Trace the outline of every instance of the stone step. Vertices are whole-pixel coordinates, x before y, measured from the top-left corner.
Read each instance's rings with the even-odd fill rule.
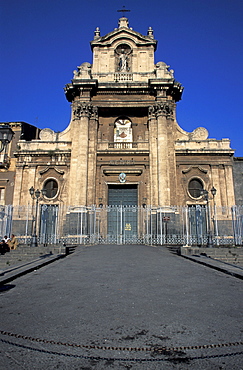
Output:
[[[243,255],[239,255],[225,254],[221,253],[223,254],[212,254],[209,252],[208,251],[207,256],[208,256],[212,258],[216,258],[220,259],[218,258],[222,259],[221,258],[233,260],[236,259],[243,259]]]
[[[10,252],[6,252],[4,255],[0,255],[0,269],[4,269],[21,264],[24,262],[27,262],[35,260],[41,257],[42,257],[53,254],[54,255],[66,254],[66,248],[62,246],[57,246],[53,245],[46,247],[32,247],[24,245],[25,246],[21,245],[15,250],[10,250]]]
[[[2,259],[0,256],[0,269],[5,269],[11,266],[16,266],[24,262],[27,262],[35,260],[41,257],[43,257],[43,254],[42,256],[36,255],[32,255],[30,256],[25,256],[12,258],[8,258],[8,256],[5,257],[7,258]]]
[[[230,263],[233,262],[243,262],[243,259],[235,258],[227,258],[223,257],[225,258],[213,258],[215,259],[225,261]]]
[[[210,255],[210,253],[207,253],[207,257],[208,256],[212,258],[219,259],[235,260],[243,260],[243,256],[235,255],[237,256],[227,255]]]
[[[236,247],[232,248],[232,247],[227,248],[225,247],[210,248],[188,247],[182,247],[181,249],[180,247],[180,252],[184,255],[191,255],[206,256],[216,260],[239,266],[243,266],[243,248],[241,247]]]
[[[24,259],[33,259],[41,257],[46,255],[50,255],[49,252],[48,254],[42,255],[36,254],[30,255],[26,255],[12,256],[8,254],[7,254],[3,256],[1,254],[0,258],[0,262],[3,261],[13,261],[21,259],[21,260]]]

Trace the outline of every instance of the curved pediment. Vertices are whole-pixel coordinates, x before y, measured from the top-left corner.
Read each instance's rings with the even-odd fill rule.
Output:
[[[207,174],[208,170],[198,165],[194,166],[191,166],[183,170],[182,171],[183,174],[186,174],[194,170],[194,171],[196,170],[205,174]]]
[[[64,173],[64,171],[54,166],[48,166],[46,167],[38,173],[40,173],[40,175],[42,175],[48,172],[49,171],[54,171],[58,174],[59,174],[63,175]]]
[[[157,40],[154,40],[153,31],[151,27],[149,27],[147,37],[129,27],[128,20],[126,17],[119,18],[118,27],[114,29],[114,30],[103,36],[100,36],[100,31],[98,27],[96,28],[94,40],[90,42],[92,51],[94,47],[110,47],[114,42],[125,39],[133,42],[137,45],[153,45],[155,51],[157,46]]]
[[[157,44],[157,40],[155,40],[149,36],[145,36],[139,33],[128,28],[123,27],[115,30],[111,32],[104,36],[94,40],[90,42],[92,50],[95,46],[104,47],[109,47],[116,42],[124,39],[125,40],[131,40],[135,45],[139,46],[140,45],[144,45],[142,46],[149,45],[147,46],[153,45],[154,47],[154,51],[156,50]]]

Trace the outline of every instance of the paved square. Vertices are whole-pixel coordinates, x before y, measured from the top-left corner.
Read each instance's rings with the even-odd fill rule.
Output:
[[[211,349],[183,350],[179,351],[173,350],[157,354],[150,351],[122,351],[120,347],[145,348],[191,346],[234,342],[242,340],[243,305],[242,296],[242,280],[232,277],[185,259],[170,252],[165,248],[140,245],[103,245],[99,246],[79,247],[74,254],[16,280],[5,290],[1,290],[1,330],[28,336],[69,343],[119,348],[119,350],[86,349],[41,343],[1,335],[1,347],[0,360],[5,369],[23,368],[30,369],[114,369],[240,369],[243,357],[242,346],[235,346]]]

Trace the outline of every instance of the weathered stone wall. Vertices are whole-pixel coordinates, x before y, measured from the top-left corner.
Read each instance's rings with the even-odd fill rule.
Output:
[[[235,159],[234,157],[233,169],[234,187],[235,193],[236,205],[243,205],[243,157],[236,157]]]

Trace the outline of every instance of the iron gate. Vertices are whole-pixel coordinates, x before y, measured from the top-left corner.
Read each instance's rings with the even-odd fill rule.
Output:
[[[107,209],[107,242],[112,243],[123,244],[132,243],[136,243],[138,236],[138,218],[137,195],[137,185],[109,185],[108,192],[108,200],[109,206]]]
[[[209,212],[208,208],[200,206],[188,207],[178,206],[158,207],[118,204],[98,207],[94,205],[89,207],[79,206],[45,205],[40,204],[37,220],[37,235],[39,244],[57,244],[61,243],[74,244],[102,243],[123,244],[140,243],[160,245],[207,245],[210,231],[213,245],[243,245],[243,206],[225,207],[216,207]],[[18,238],[20,243],[29,244],[32,236],[34,208],[29,206],[2,206],[0,214],[0,231],[2,236],[14,233]]]
[[[108,219],[108,225],[107,242],[111,243],[122,244],[132,244],[137,243],[138,235],[137,222],[138,224],[138,208],[133,206],[126,206],[120,205],[122,206],[112,206],[108,207],[107,213]]]

